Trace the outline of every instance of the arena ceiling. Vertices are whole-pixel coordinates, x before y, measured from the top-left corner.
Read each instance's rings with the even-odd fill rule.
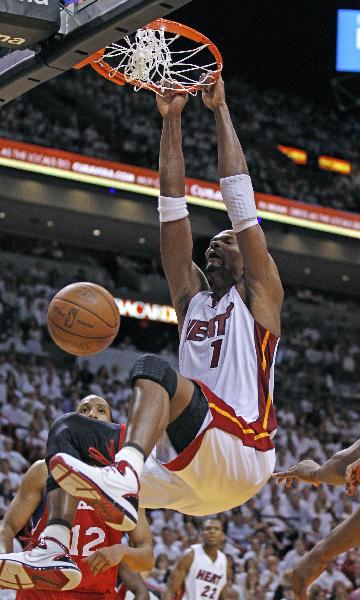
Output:
[[[226,0],[226,11],[223,5],[216,0],[194,1],[172,13],[171,18],[185,23],[202,31],[214,41],[221,50],[224,60],[224,76],[233,75],[247,78],[259,87],[274,88],[315,99],[326,105],[335,105],[331,84],[331,79],[337,75],[335,69],[336,37],[336,13],[339,8],[347,8],[360,9],[360,0],[303,0],[299,1],[277,0]]]

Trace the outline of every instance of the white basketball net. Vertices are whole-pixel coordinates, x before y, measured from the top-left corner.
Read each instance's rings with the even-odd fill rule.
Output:
[[[127,35],[119,44],[114,43],[106,48],[106,52],[97,62],[104,60],[111,66],[110,76],[115,76],[118,72],[122,72],[127,82],[137,81],[138,83],[135,87],[136,92],[150,83],[157,85],[156,93],[162,94],[168,89],[186,90],[193,85],[198,84],[201,73],[210,74],[217,71],[218,67],[213,55],[208,49],[208,44],[201,45],[191,40],[186,40],[190,43],[196,44],[196,47],[186,50],[176,50],[170,47],[177,40],[185,40],[183,36],[159,30],[147,29],[141,29],[136,32],[134,42]],[[202,59],[202,64],[195,64],[191,61],[193,57],[202,52],[207,59]],[[196,91],[190,92],[195,95]],[[210,58],[211,62],[207,62]]]

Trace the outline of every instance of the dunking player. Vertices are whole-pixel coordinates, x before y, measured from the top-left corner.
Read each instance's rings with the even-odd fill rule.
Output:
[[[125,445],[116,455],[112,465],[101,467],[88,466],[88,446],[105,448],[114,433],[109,425],[89,420],[81,424],[71,414],[59,419],[53,426],[48,439],[47,458],[53,478],[62,490],[93,505],[113,527],[129,530],[136,526],[140,476],[141,480],[140,504],[144,507],[169,507],[194,516],[220,512],[244,503],[264,485],[273,471],[275,459],[272,437],[277,426],[272,402],[274,359],[280,331],[280,313],[283,296],[282,287],[276,267],[268,253],[264,235],[257,221],[254,195],[244,155],[233,126],[225,98],[224,85],[222,79],[203,91],[203,103],[214,113],[218,140],[218,162],[222,194],[233,228],[213,236],[206,254],[206,269],[209,281],[192,260],[192,239],[185,196],[184,161],[182,152],[181,113],[187,101],[186,95],[170,93],[156,99],[164,121],[160,151],[160,195],[161,251],[164,268],[179,321],[180,343],[180,373],[176,372],[162,357],[146,355],[138,360],[131,371],[132,395]],[[28,573],[40,560],[47,564],[47,578],[63,567],[54,561],[54,551],[38,547],[32,551],[31,561],[21,557]],[[71,515],[64,515],[63,501],[59,501],[52,515],[53,523],[70,521]]]
[[[134,548],[121,544],[121,533],[108,526],[97,514],[95,510],[83,501],[78,501],[70,497],[66,500],[77,507],[70,534],[67,528],[58,523],[53,533],[57,537],[65,535],[70,555],[82,574],[81,584],[72,592],[51,591],[50,585],[46,591],[31,589],[31,581],[22,570],[16,569],[13,563],[4,562],[0,575],[0,587],[11,587],[18,589],[17,600],[59,600],[65,598],[69,600],[118,600],[125,597],[121,590],[127,588],[135,592],[137,600],[148,600],[149,595],[140,575],[132,571],[124,561],[128,560],[133,567],[138,569],[151,567],[153,561],[151,533],[143,512],[139,516],[138,526],[129,535]],[[0,552],[11,552],[14,537],[32,518],[34,525],[32,536],[33,540],[43,540],[44,544],[51,544],[51,539],[44,530],[48,514],[45,491],[48,472],[45,461],[41,460],[33,464],[25,474],[19,489],[0,525]],[[108,403],[102,398],[95,396],[88,396],[79,402],[76,413],[107,423],[111,422],[111,412]],[[115,592],[119,572],[123,583],[120,590]],[[56,543],[59,560],[63,549]],[[37,574],[41,580],[41,570]],[[51,505],[51,490],[49,496]],[[121,434],[120,427],[116,426]]]
[[[217,600],[222,597],[222,593],[227,583],[227,574],[228,568],[226,555],[218,549],[224,541],[224,534],[222,522],[217,519],[209,519],[204,522],[202,533],[203,543],[192,545],[178,561],[175,566],[170,576],[167,590],[164,596],[164,600],[182,599],[185,600],[197,600],[200,598],[210,598],[213,600]]]

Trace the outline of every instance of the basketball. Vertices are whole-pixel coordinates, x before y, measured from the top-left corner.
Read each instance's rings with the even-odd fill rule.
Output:
[[[110,293],[102,287],[92,283],[82,282],[69,285],[58,292],[50,302],[47,317],[47,324],[49,333],[56,345],[67,353],[79,356],[92,355],[100,352],[107,348],[115,338],[118,332],[120,324],[120,314],[114,299]]]

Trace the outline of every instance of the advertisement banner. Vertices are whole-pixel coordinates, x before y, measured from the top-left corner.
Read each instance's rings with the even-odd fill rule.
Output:
[[[157,171],[68,152],[0,138],[0,166],[8,167],[105,187],[118,189],[143,195],[157,197],[159,192],[159,176]],[[360,238],[360,214],[343,211],[262,193],[256,193],[257,212],[261,218],[293,225],[356,238]],[[219,184],[190,178],[186,178],[186,193],[188,202],[202,207],[226,211],[225,206],[222,201]]]

